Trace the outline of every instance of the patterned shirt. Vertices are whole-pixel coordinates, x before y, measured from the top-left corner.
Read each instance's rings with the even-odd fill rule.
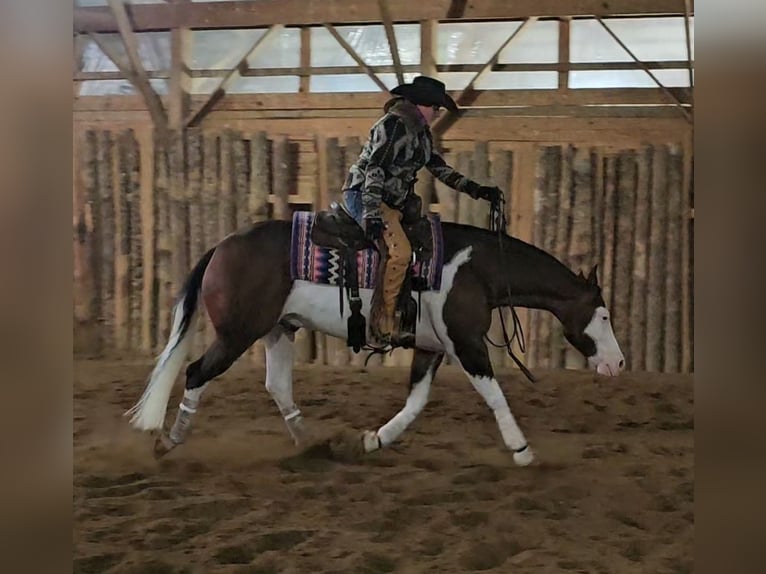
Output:
[[[442,157],[434,150],[431,132],[429,127],[416,105],[402,98],[395,98],[385,106],[385,115],[372,126],[369,139],[365,144],[359,158],[350,169],[344,185],[345,205],[357,220],[369,217],[381,217],[380,206],[381,201],[394,208],[401,207],[414,185],[417,171],[425,166],[436,178],[449,187],[476,197],[480,186],[448,165]],[[361,198],[361,213],[351,204],[358,203]]]

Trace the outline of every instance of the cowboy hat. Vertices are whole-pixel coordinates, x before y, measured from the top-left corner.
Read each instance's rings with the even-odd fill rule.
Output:
[[[446,108],[451,111],[456,112],[458,109],[457,105],[451,96],[447,93],[443,82],[427,76],[419,76],[414,78],[413,82],[399,85],[391,90],[392,94],[399,95],[417,105],[431,106],[436,105]]]

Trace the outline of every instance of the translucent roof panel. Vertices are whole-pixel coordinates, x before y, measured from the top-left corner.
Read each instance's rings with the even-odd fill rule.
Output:
[[[80,95],[85,96],[120,95],[135,95],[139,93],[128,80],[89,80],[81,83],[80,91]],[[160,79],[150,79],[150,84],[156,93],[163,96],[168,94],[168,84],[166,80]]]
[[[248,58],[248,62],[251,67],[264,67],[268,68],[277,67],[296,67],[300,66],[300,30],[296,28],[289,28],[287,29],[282,29],[271,34],[258,49],[255,53]]]
[[[557,21],[537,21],[526,26],[501,52],[498,61],[502,63],[553,63],[558,62],[558,49],[559,25]]]
[[[393,61],[384,27],[380,24],[370,26],[339,26],[335,28],[338,33],[368,65],[392,65]],[[345,66],[356,65],[354,60],[339,44],[327,29],[315,27],[311,29],[311,66]],[[394,28],[400,60],[403,65],[418,64],[420,60],[420,36],[418,23],[417,24],[395,25]]]
[[[460,23],[440,23],[438,27],[436,58],[436,64],[465,64],[486,63],[498,49],[521,24],[520,22],[481,22],[468,25]],[[511,48],[510,44],[507,48]]]
[[[192,32],[191,62],[186,63],[192,69],[232,69],[267,31],[260,29],[249,29],[247,30],[200,30]]]
[[[312,75],[310,82],[310,91],[315,92],[380,92],[379,86],[366,74],[360,74],[324,75]],[[381,73],[376,76],[390,89],[394,88],[398,84],[397,79],[395,74],[387,73]],[[420,74],[414,73],[405,73],[404,78],[405,82],[409,82]]]
[[[687,60],[686,39],[684,18],[642,18],[604,19],[604,22],[641,61]],[[570,36],[570,62],[609,62],[632,61],[631,57],[596,20],[578,20],[571,21]],[[690,21],[690,30],[692,58],[694,54],[693,22]]]
[[[485,74],[476,82],[475,87],[479,89],[489,90],[494,89],[556,89],[558,86],[558,73],[554,72],[544,71],[540,72],[534,71],[526,72],[490,72]]]
[[[155,33],[145,33],[137,34],[139,50],[139,55],[145,70],[154,71],[168,70],[171,64],[170,59],[170,32],[157,32]],[[88,38],[85,43],[79,68],[84,71],[116,71],[118,68],[93,40]],[[99,34],[100,39],[125,61],[127,62],[127,57],[122,39],[119,34]]]
[[[570,72],[569,81],[569,86],[574,89],[591,88],[657,88],[657,85],[644,70],[613,70],[609,71],[595,70],[577,71]],[[688,69],[658,69],[651,72],[665,87],[689,87]]]

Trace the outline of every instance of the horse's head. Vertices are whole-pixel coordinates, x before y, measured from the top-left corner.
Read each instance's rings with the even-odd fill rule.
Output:
[[[604,375],[616,376],[625,366],[624,356],[615,337],[611,324],[610,315],[603,298],[596,276],[596,265],[586,278],[581,271],[578,278],[582,283],[581,293],[565,311],[562,318],[565,338],[587,358],[589,366]]]

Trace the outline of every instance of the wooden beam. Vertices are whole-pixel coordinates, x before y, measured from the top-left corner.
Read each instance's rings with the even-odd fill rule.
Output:
[[[672,101],[676,104],[678,108],[687,120],[691,123],[691,117],[688,111],[683,106],[681,101],[673,95],[667,87],[662,84],[645,64],[639,60],[636,56],[620,39],[607,25],[600,17],[596,16],[596,19],[601,25],[612,37],[651,78],[663,92],[667,94]]]
[[[124,4],[122,0],[107,0],[114,15],[120,35],[123,41],[131,68],[134,74],[134,85],[144,97],[155,126],[159,133],[163,135],[167,132],[167,116],[159,96],[154,92],[141,62],[138,47],[138,40],[133,30]]]
[[[559,67],[558,72],[558,87],[560,91],[565,91],[569,89],[570,52],[570,24],[571,20],[565,17],[559,19],[558,63]]]
[[[434,77],[438,77],[438,70],[435,56],[437,43],[438,27],[438,23],[433,20],[425,20],[420,22],[421,51],[420,62],[420,72],[424,75]]]
[[[193,39],[191,31],[187,29],[173,29],[171,33],[171,59],[169,115],[169,124],[171,129],[180,130],[184,128],[184,120],[189,113],[190,101],[190,79],[186,71],[186,62],[191,58],[191,46]]]
[[[300,85],[299,89],[300,93],[307,93],[310,91],[311,61],[311,29],[308,27],[301,27],[301,43],[300,64],[301,66],[299,74],[300,78]],[[247,69],[250,76],[249,72],[254,70]]]
[[[186,127],[198,124],[207,113],[225,96],[227,87],[231,82],[237,72],[248,68],[247,60],[252,54],[256,53],[276,31],[281,29],[282,25],[274,25],[264,34],[260,36],[246,52],[236,65],[229,70],[219,83],[217,87],[207,98],[203,103],[196,108],[196,112],[191,113],[186,123]]]
[[[385,30],[396,74],[398,84],[404,84],[404,78],[398,48],[397,41],[390,13],[388,9],[388,0],[378,0],[381,17]]]
[[[136,32],[167,30],[178,28],[201,29],[234,29],[267,27],[277,24],[296,26],[330,22],[335,25],[348,24],[380,23],[380,11],[376,0],[357,0],[351,3],[346,0],[241,0],[228,2],[195,2],[187,4],[132,4],[128,9]],[[430,0],[426,2],[413,2],[409,0],[389,0],[388,8],[395,17],[392,23],[413,23],[425,20],[500,20],[523,19],[534,16],[542,17],[633,16],[684,15],[683,6],[676,0],[580,0],[576,2],[569,0],[488,0],[466,3],[460,18],[450,14],[453,0]],[[74,7],[73,28],[75,32],[118,32],[115,16],[102,7]]]
[[[555,89],[545,90],[496,90],[478,91],[473,105],[490,107],[507,106],[538,106],[559,105],[563,106],[666,105],[668,101],[666,94],[658,88],[623,88],[619,89],[574,89],[562,94]],[[230,94],[217,109],[221,111],[292,110],[308,109],[331,110],[379,109],[389,96],[380,92],[364,93],[268,94]],[[146,111],[146,103],[138,96],[82,96],[73,103],[74,111],[114,112],[125,111]],[[689,104],[689,90],[685,88],[669,88],[670,92],[683,103]],[[209,96],[193,95],[191,105],[201,105]]]
[[[383,92],[388,92],[389,90],[387,86],[382,82],[365,62],[347,42],[340,35],[332,25],[328,24],[323,25],[344,49],[357,63],[360,67],[376,84]]]

